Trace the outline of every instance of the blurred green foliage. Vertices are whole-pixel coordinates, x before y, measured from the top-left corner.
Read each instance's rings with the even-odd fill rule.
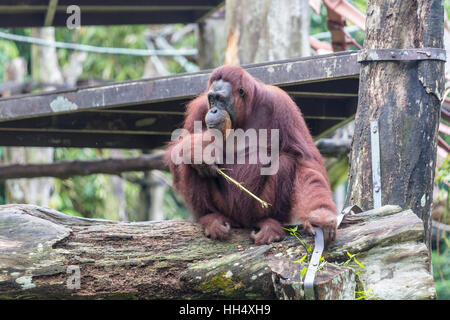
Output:
[[[19,56],[19,52],[17,46],[9,41],[0,39],[0,66],[4,66],[8,61]],[[0,79],[3,79],[5,71],[3,67],[0,67]]]
[[[69,214],[87,217],[115,219],[119,218],[108,211],[108,204],[112,201],[111,188],[111,178],[107,175],[93,175],[84,177],[74,177],[63,180],[55,179],[55,191],[52,196],[50,204],[52,208]],[[55,41],[77,43],[103,47],[111,47],[141,49],[145,49],[144,34],[149,26],[143,25],[93,26],[82,27],[78,30],[70,30],[66,28],[55,28]],[[88,53],[87,58],[83,64],[83,72],[79,79],[91,79],[113,81],[122,81],[138,79],[142,77],[147,57],[127,55],[119,55]],[[31,44],[0,39],[0,80],[4,75],[6,62],[18,56],[25,58],[30,66]],[[68,148],[55,148],[55,161],[90,160],[109,156],[108,150]],[[139,219],[139,198],[140,186],[124,180],[124,190],[128,217],[132,220]],[[183,218],[187,216],[187,211],[169,190],[167,196],[164,200],[164,206],[169,218]],[[172,45],[176,48],[195,48],[196,42],[195,33],[191,33]],[[170,73],[186,72],[172,57],[162,57],[161,59]],[[59,67],[64,68],[68,63],[73,50],[63,49],[57,49]],[[2,31],[20,35],[31,36],[31,28],[9,28]],[[5,202],[4,184],[0,182],[0,204]],[[140,152],[123,150],[123,156],[136,155]],[[175,30],[181,29],[184,25],[178,24],[174,26]],[[141,177],[143,173],[135,173],[136,176]],[[0,147],[0,160],[2,150]]]
[[[105,202],[107,199],[107,195],[105,191],[105,187],[108,182],[104,175],[92,175],[88,176],[78,176],[63,180],[55,179],[55,191],[52,195],[50,206],[62,212],[79,216],[101,218],[105,218]],[[81,160],[92,160],[97,159],[102,156],[100,150],[84,148],[83,149],[69,148],[54,148],[54,161]]]
[[[437,244],[434,244],[435,248],[432,252],[432,256],[433,272],[438,299],[450,300],[450,238],[448,233],[442,232],[439,236],[439,256],[438,253]],[[445,200],[445,210],[441,218],[439,217],[442,223],[450,225],[449,203],[450,203],[449,191],[450,179],[450,155],[447,155],[441,166],[436,171],[435,182],[439,189],[438,201]]]
[[[448,235],[442,235],[441,238],[442,240],[440,245],[441,249],[438,256],[437,250],[432,251],[433,276],[435,281],[435,286],[437,293],[437,298],[440,300],[450,300],[450,243]]]
[[[6,203],[5,194],[5,186],[4,182],[0,181],[0,205],[1,205]],[[0,163],[2,159],[3,158],[4,148],[2,147],[0,147]]]
[[[324,32],[328,32],[327,23],[327,11],[325,5],[321,5],[320,15],[316,14],[311,8],[310,34],[312,35]],[[366,0],[349,0],[350,4],[351,3],[362,12],[366,11]],[[355,39],[358,44],[362,46],[364,41],[364,32],[360,30],[351,33],[352,37]],[[349,45],[348,50],[357,50],[356,46]],[[330,42],[330,36],[320,40]],[[348,26],[352,25],[349,21]]]
[[[119,26],[95,26],[83,27],[78,30],[70,30],[66,28],[56,28],[55,37],[57,41],[85,44],[102,47],[111,47],[137,49],[146,49],[144,38],[144,34],[148,27],[145,25],[123,25]],[[83,73],[80,78],[94,78],[113,81],[123,81],[142,78],[147,57],[120,54],[116,55],[89,53],[87,58],[83,65]],[[174,44],[174,48],[188,47],[192,48],[195,47],[196,40],[194,35],[191,34]],[[167,63],[167,68],[169,72],[174,73],[184,72],[184,69],[172,58],[163,58]],[[58,56],[61,67],[64,67],[68,62],[72,50],[64,49],[58,49]],[[178,23],[174,29],[180,29],[184,26]]]
[[[146,49],[142,38],[147,26],[137,26],[112,26],[90,27],[83,27],[78,30],[70,30],[66,28],[56,28],[55,37],[57,41],[86,44],[103,47],[119,47],[137,49]],[[109,55],[105,54],[89,53],[87,58],[83,65],[83,73],[81,78],[95,78],[104,80],[121,81],[136,79],[142,76],[146,60],[146,57],[126,55]],[[65,66],[70,56],[73,51],[66,49],[58,49],[58,56],[61,67]]]

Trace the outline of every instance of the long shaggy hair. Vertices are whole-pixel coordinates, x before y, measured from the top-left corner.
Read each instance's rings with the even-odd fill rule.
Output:
[[[195,121],[202,121],[203,128],[207,128],[204,119],[208,109],[206,93],[213,82],[220,79],[229,82],[232,86],[236,119],[233,129],[279,129],[279,168],[276,174],[264,177],[260,173],[261,164],[224,164],[219,166],[226,169],[226,173],[241,183],[252,192],[272,205],[268,208],[262,208],[258,202],[222,178],[203,178],[188,164],[174,165],[170,159],[170,154],[177,141],[170,143],[165,158],[173,177],[173,186],[184,198],[187,204],[198,219],[205,215],[217,212],[230,219],[234,226],[250,227],[263,218],[269,217],[286,224],[307,218],[311,211],[324,209],[336,212],[327,176],[320,153],[316,147],[298,107],[285,91],[273,86],[267,85],[256,79],[240,67],[225,65],[214,70],[210,77],[206,91],[188,104],[183,128],[193,134]]]

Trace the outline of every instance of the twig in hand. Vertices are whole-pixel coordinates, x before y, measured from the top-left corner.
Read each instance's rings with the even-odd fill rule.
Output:
[[[272,205],[264,201],[252,193],[247,189],[240,183],[234,179],[227,175],[220,169],[218,167],[217,172],[224,177],[227,181],[232,183],[239,187],[242,190],[258,201],[262,206],[263,208],[267,208]]]

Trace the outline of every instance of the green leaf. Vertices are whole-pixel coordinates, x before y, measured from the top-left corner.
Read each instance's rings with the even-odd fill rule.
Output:
[[[355,259],[357,258],[354,258],[354,261],[359,267],[364,268],[366,267]]]
[[[295,263],[302,263],[303,261],[303,259],[304,261],[307,256],[306,253],[303,257],[298,260],[292,262]]]
[[[301,277],[302,277],[306,274],[307,270],[307,267],[303,267],[302,271],[301,272]]]

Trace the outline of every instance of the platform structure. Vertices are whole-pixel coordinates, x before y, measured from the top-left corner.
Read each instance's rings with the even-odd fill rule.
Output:
[[[122,148],[156,149],[163,146],[170,140],[172,131],[182,125],[186,104],[197,95],[205,90],[211,69],[194,73],[189,73],[60,91],[55,91],[9,97],[0,100],[0,146],[42,146],[65,147]],[[250,74],[267,84],[279,86],[289,93],[300,108],[313,136],[319,138],[324,136],[353,119],[357,106],[359,75],[359,65],[357,61],[357,52],[345,52],[248,65],[243,66]]]
[[[23,27],[66,26],[66,22],[70,14],[67,13],[67,8],[72,5],[76,5],[81,9],[81,25],[111,25],[134,24],[159,24],[200,22],[211,14],[224,4],[225,0],[112,0],[108,1],[100,0],[1,0],[0,4],[0,27]]]

